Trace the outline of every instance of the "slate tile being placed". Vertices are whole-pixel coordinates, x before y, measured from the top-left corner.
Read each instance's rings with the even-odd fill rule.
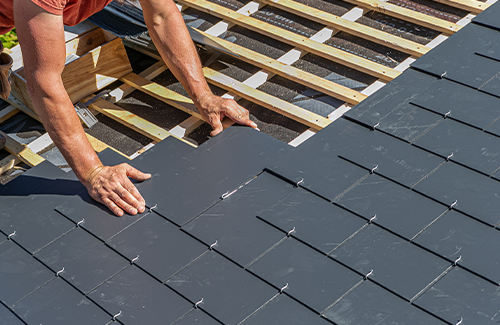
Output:
[[[374,172],[385,176],[408,187],[412,187],[441,164],[445,161],[436,155],[426,152],[407,143],[375,131],[371,137],[362,143],[353,145],[351,149],[345,151],[341,156],[368,169],[376,168]]]
[[[242,323],[242,325],[247,325],[276,324],[299,325],[324,325],[331,324],[318,314],[298,303],[284,294],[280,294],[265,305],[254,314]]]
[[[500,216],[497,215],[500,208],[500,203],[498,199],[500,195],[500,183],[495,180],[456,164],[452,162],[448,162],[435,171],[434,173],[417,185],[414,189],[439,201],[446,205],[450,205],[457,201],[457,203],[452,208],[463,212],[494,226],[500,222]]]
[[[175,325],[191,325],[195,324],[206,325],[215,325],[222,324],[208,315],[199,308],[193,310],[176,322],[175,321]]]
[[[283,152],[287,151],[287,145],[275,139],[247,127],[231,127],[209,141],[209,145],[193,150],[191,155],[187,155],[167,166],[148,180],[138,186],[146,201],[157,205],[156,211],[174,223],[182,225],[190,220],[219,200],[223,193],[232,191],[264,170],[270,162],[278,158]],[[179,184],[171,187],[167,184]]]
[[[38,288],[42,286],[54,277],[54,273],[48,269],[12,241],[7,241],[0,245],[0,301],[4,302],[6,305],[10,306]]]
[[[495,282],[500,284],[500,258],[498,253],[500,250],[500,231],[496,229],[489,227],[473,219],[458,212],[451,211],[438,220],[425,231],[416,238],[415,242],[444,257],[453,262],[461,256],[459,264]]]
[[[286,293],[317,311],[319,313],[329,306],[361,280],[361,276],[329,258],[298,241],[292,238],[286,240],[251,265],[248,269],[260,277],[271,283],[278,288],[281,288],[287,284]]]
[[[363,230],[333,252],[330,256],[366,275],[373,270],[369,278],[409,300],[423,289],[452,264],[428,252],[421,248],[386,231],[372,224]]]
[[[450,159],[482,172],[488,175],[490,175],[500,167],[500,138],[485,133],[479,130],[455,121],[451,119],[445,119],[444,121],[416,141],[415,145],[421,147],[445,158],[454,153]]]
[[[408,239],[410,239],[449,208],[429,199],[411,190],[376,175],[372,175],[354,187],[336,202],[350,210],[359,214],[368,219],[376,215],[376,219],[373,222],[382,226]]]
[[[175,273],[205,252],[209,248],[178,229],[179,228],[158,215],[154,213],[140,220],[111,239],[108,244],[126,257],[131,261],[138,256],[140,257],[133,263],[138,265],[162,281],[166,280]]]
[[[17,316],[6,307],[0,303],[0,325],[15,325],[19,324],[20,325],[24,324]]]
[[[365,225],[366,221],[350,212],[338,207],[315,195],[301,188],[296,188],[292,193],[274,205],[259,214],[259,217],[286,232],[295,229],[292,236],[306,243],[327,254],[335,248],[355,232]]]
[[[192,304],[187,301],[166,286],[162,284],[135,266],[132,265],[115,276],[89,294],[89,297],[102,307],[109,313],[113,315],[122,314],[115,319],[126,324],[132,324],[136,323],[147,324],[171,324],[192,309]]]
[[[279,291],[264,282],[228,260],[216,252],[211,252],[206,254],[166,282],[166,283],[194,303],[203,298],[203,302],[202,309],[223,323],[228,324],[237,324],[261,306]]]
[[[383,324],[414,325],[412,324],[444,325],[445,323],[414,306],[393,294],[374,284],[370,281],[364,281],[361,285],[344,297],[335,305],[323,314],[328,319],[339,325],[366,324]]]
[[[60,275],[62,277],[84,293],[87,293],[130,264],[127,260],[120,256],[100,241],[82,229],[77,228],[51,244],[35,255],[38,258],[55,272],[65,269]]]
[[[498,98],[478,91],[477,90],[445,79],[441,79],[431,88],[422,93],[411,101],[413,103],[442,115],[448,114],[447,117],[466,123],[481,129],[485,128],[498,118],[500,114],[496,108],[498,102]]]
[[[268,173],[263,173],[240,189],[205,212],[197,218],[186,224],[183,229],[209,246],[217,241],[215,249],[242,266],[246,265],[275,244],[286,235],[256,217],[263,210],[285,196],[294,189],[292,185]]]
[[[455,324],[463,318],[463,324],[498,324],[500,320],[500,287],[478,277],[469,272],[464,270],[459,267],[455,267],[413,303],[453,324]]]
[[[84,325],[93,324],[106,324],[111,320],[111,316],[107,314],[100,308],[60,278],[56,278],[29,296],[14,305],[13,309],[23,320],[29,324],[48,324],[55,325],[80,324]]]

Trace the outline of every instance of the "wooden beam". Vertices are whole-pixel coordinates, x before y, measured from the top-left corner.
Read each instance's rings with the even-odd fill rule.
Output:
[[[443,33],[452,34],[458,31],[462,26],[428,15],[421,13],[386,2],[378,0],[345,0],[345,1],[358,6],[363,7],[397,18],[429,28]]]
[[[11,105],[9,105],[0,111],[0,123],[2,123],[10,118],[19,112],[19,109]]]
[[[397,77],[400,73],[388,67],[348,52],[323,44],[270,24],[251,17],[246,16],[213,3],[203,0],[180,0],[178,1],[199,10],[226,20],[282,42],[298,47],[309,52],[338,63],[384,80],[389,81]]]
[[[219,38],[207,34],[199,30],[201,34],[224,47],[236,55],[238,59],[252,64],[258,67],[291,80],[297,83],[318,91],[353,105],[357,104],[368,97],[358,92],[333,82],[302,70],[280,62],[271,58],[241,46]]]
[[[21,160],[15,156],[11,154],[1,160],[0,161],[0,175],[12,168],[20,162],[21,162]]]
[[[327,126],[331,121],[319,115],[280,99],[248,86],[238,81],[209,68],[205,67],[203,70],[205,76],[209,82],[219,87],[229,91],[243,98],[288,117],[298,122],[315,129],[319,130]]]
[[[483,2],[472,0],[432,0],[439,3],[440,3],[457,8],[476,14],[478,14],[487,9],[491,4],[488,4]]]
[[[365,25],[351,21],[346,19],[317,9],[300,3],[295,1],[283,0],[258,0],[264,3],[283,10],[327,26],[356,36],[388,47],[414,56],[419,57],[426,53],[431,49],[424,45],[396,36]]]
[[[6,138],[5,150],[7,151],[31,167],[36,166],[45,160],[45,159],[35,153],[25,145],[18,142],[0,130],[0,135]]]

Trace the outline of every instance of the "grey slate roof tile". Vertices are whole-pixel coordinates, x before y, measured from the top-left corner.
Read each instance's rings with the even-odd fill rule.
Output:
[[[13,306],[13,310],[25,321],[30,324],[52,324],[56,325],[77,324],[85,325],[92,324],[105,324],[111,320],[111,317],[91,301],[85,297],[60,278],[56,278],[47,284]]]
[[[6,241],[0,245],[0,301],[11,307],[15,303],[35,290],[41,287],[54,277],[54,273],[40,263],[29,254],[12,241]]]
[[[402,325],[423,324],[444,325],[445,323],[408,303],[389,292],[369,281],[364,281],[361,285],[347,295],[335,305],[324,313],[325,317],[331,320],[336,324],[340,325],[363,324],[395,324]]]
[[[182,227],[186,231],[207,245],[211,245],[217,242],[215,249],[242,266],[246,265],[283,238],[285,234],[271,227],[261,220],[256,219],[260,212],[286,195],[293,190],[292,185],[268,173],[263,173],[237,191]]]
[[[277,288],[281,288],[288,284],[285,290],[286,293],[320,313],[344,294],[361,280],[362,276],[350,270],[344,266],[298,241],[294,239],[289,238],[278,245],[250,266],[249,270],[272,284]]]
[[[463,324],[498,324],[500,315],[500,287],[486,281],[459,267],[455,267],[435,284],[419,298],[413,303],[453,324],[455,324],[463,318]]]
[[[416,238],[414,241],[419,244],[451,261],[454,261],[461,257],[459,264],[475,272],[484,276],[500,285],[500,258],[498,253],[500,250],[500,230],[494,229],[456,211],[451,211],[439,219]]]
[[[500,15],[500,3],[495,3],[488,8],[488,10],[484,11],[472,20],[476,23],[483,24],[486,26],[500,30],[500,21],[499,23],[498,18]]]
[[[36,254],[35,256],[48,266],[56,273],[63,269],[59,276],[62,277],[84,293],[87,293],[130,264],[121,256],[116,253],[97,239],[82,229],[76,228],[51,244]]]
[[[482,91],[492,95],[499,96],[500,96],[500,70],[495,76],[483,84],[479,89]],[[498,65],[500,65],[500,62],[497,62]]]
[[[186,315],[177,321],[176,320],[175,325],[214,325],[221,324],[221,323],[217,321],[198,308],[191,311]]]
[[[287,233],[293,229],[292,236],[310,245],[326,254],[332,251],[352,234],[365,225],[366,221],[350,212],[338,207],[315,195],[301,188],[297,188],[289,195],[259,214],[259,217],[265,220],[276,227]]]
[[[203,297],[203,302],[199,307],[223,323],[228,324],[236,324],[240,322],[256,310],[274,296],[278,291],[243,269],[215,252],[209,252],[167,281],[167,284],[194,303],[199,302]]]
[[[373,273],[369,278],[375,281],[405,298],[409,301],[451,265],[448,261],[430,254],[426,251],[409,242],[398,237],[374,225],[370,225],[358,233],[347,242],[331,253],[332,257],[363,274]]]
[[[145,273],[135,266],[132,265],[119,273],[89,294],[89,298],[93,300],[99,305],[112,315],[116,315],[121,314],[115,318],[124,323],[135,323],[154,324],[160,322],[164,324],[171,324],[180,318],[192,309],[192,305],[187,301],[169,288],[162,284]]]
[[[133,263],[146,270],[160,280],[164,281],[205,252],[209,248],[179,230],[179,228],[158,215],[154,213],[140,220],[111,239],[108,244],[131,261],[138,256],[140,257]]]
[[[15,325],[19,324],[20,325],[24,324],[17,316],[6,307],[0,303],[0,325]]]
[[[500,191],[500,182],[463,167],[452,162],[448,162],[442,166],[416,186],[414,189],[443,203],[443,204],[451,206],[456,200],[457,202],[453,209],[459,210],[493,226],[497,225],[500,221],[500,217],[498,214],[500,207],[500,202],[498,198]]]
[[[376,175],[371,175],[354,187],[335,202],[341,205],[352,211],[361,215],[367,219],[369,219],[376,215],[376,218],[372,221],[408,239],[412,238],[439,216],[449,210],[446,206],[438,203],[402,186]]]

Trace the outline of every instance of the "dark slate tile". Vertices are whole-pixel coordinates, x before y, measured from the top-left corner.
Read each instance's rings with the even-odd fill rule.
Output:
[[[373,126],[380,122],[379,128],[390,130],[397,125],[407,128],[414,119],[420,125],[425,119],[420,119],[413,107],[409,107],[408,103],[418,96],[418,95],[431,87],[437,82],[437,78],[415,70],[408,69],[389,84],[370,96],[370,100],[362,102],[354,107],[344,115],[348,117],[370,126]],[[417,135],[417,128],[412,129],[406,129],[410,138]],[[424,125],[430,121],[422,123],[419,129],[425,129]],[[399,132],[400,136],[404,134]],[[391,130],[396,132],[396,129]]]
[[[415,145],[421,147],[445,158],[454,153],[450,159],[456,161],[469,167],[490,175],[500,167],[500,138],[485,133],[479,130],[450,119],[445,120],[416,141]]]
[[[190,220],[219,200],[222,194],[235,189],[264,170],[270,162],[276,159],[287,150],[286,144],[247,127],[231,127],[210,140],[211,144],[193,151],[191,155],[187,155],[167,166],[149,180],[137,186],[147,201],[157,205],[156,211],[174,223],[182,225]],[[182,186],[169,186],[164,184],[182,184]]]
[[[333,260],[298,241],[294,239],[287,239],[250,266],[249,270],[271,283],[278,288],[282,288],[288,283],[286,293],[317,311],[319,313],[321,312],[345,293],[363,278],[362,277]]]
[[[498,103],[498,98],[478,91],[477,90],[445,79],[441,79],[431,88],[422,93],[411,101],[413,103],[442,115],[448,114],[448,117],[479,128],[484,129],[499,117],[500,113],[496,107]]]
[[[104,165],[111,166],[117,165],[123,163],[130,163],[131,161],[113,150],[109,148],[108,148],[99,153],[98,156],[101,161]]]
[[[376,226],[372,225],[363,230],[332,253],[332,257],[364,274],[368,274],[372,270],[371,279],[409,300],[423,289],[452,264]]]
[[[167,284],[185,296],[194,303],[203,299],[203,304],[199,307],[225,324],[237,324],[261,306],[278,292],[276,289],[270,286],[215,252],[211,252],[206,254],[195,262],[169,280]]]
[[[478,15],[473,19],[473,22],[487,26],[493,28],[500,30],[500,21],[499,23],[498,18],[500,15],[500,3],[497,2],[489,7],[489,8]]]
[[[352,147],[341,154],[342,157],[362,166],[368,169],[371,169],[377,166],[374,172],[389,178],[406,186],[412,187],[441,164],[443,163],[443,159],[404,142],[375,131],[370,138],[359,144],[353,144]]]
[[[6,305],[10,306],[38,288],[42,286],[55,276],[53,273],[12,241],[6,241],[0,245],[0,301],[4,302]]]
[[[65,235],[36,254],[37,259],[38,258],[55,272],[65,269],[60,275],[84,293],[87,293],[130,264],[122,257],[106,246],[100,241],[85,231],[77,228]]]
[[[138,265],[162,281],[166,280],[175,273],[205,252],[209,248],[178,229],[179,228],[158,215],[153,213],[140,220],[111,239],[108,244],[126,257],[131,261],[138,256],[140,257],[133,263]]]
[[[365,281],[361,285],[344,297],[335,305],[323,314],[328,319],[339,325],[364,324],[396,324],[400,325],[409,324],[429,324],[444,325],[444,323],[393,294],[372,283],[371,281]]]
[[[222,324],[208,315],[199,308],[197,308],[190,312],[175,323],[175,325],[191,325],[195,324],[195,325],[199,324],[204,325],[213,325]]]
[[[500,120],[498,120],[496,121],[485,129],[486,132],[489,133],[493,134],[497,136],[500,136]]]
[[[376,215],[376,219],[373,222],[393,231],[409,240],[449,208],[433,201],[411,190],[396,184],[388,180],[376,175],[372,175],[353,188],[339,199],[335,202],[369,219]]]
[[[351,213],[330,203],[323,199],[307,191],[297,187],[292,193],[274,205],[259,214],[259,217],[279,228],[286,233],[295,228],[292,236],[308,244],[325,253],[329,253],[355,232],[366,224],[366,221]]]
[[[500,250],[500,231],[496,229],[489,227],[473,219],[458,212],[451,211],[438,220],[423,233],[416,237],[415,242],[421,245],[453,262],[461,256],[459,264],[495,282],[500,284],[500,257],[497,255]]]
[[[484,83],[479,89],[485,93],[500,97],[500,70],[499,73],[496,75],[491,79]],[[496,63],[500,66],[500,61]]]
[[[497,215],[500,208],[500,201],[497,199],[500,194],[500,183],[495,180],[451,162],[448,162],[438,169],[431,175],[416,186],[415,190],[423,193],[447,205],[457,202],[452,208],[461,211],[494,226],[500,222],[500,216]]]
[[[254,314],[242,323],[244,325],[253,325],[270,324],[309,325],[325,325],[330,323],[324,319],[324,318],[298,303],[284,294],[280,294],[265,305]]]
[[[275,244],[286,235],[255,217],[263,210],[293,191],[293,186],[286,182],[268,173],[263,173],[227,198],[223,200],[183,227],[183,229],[209,246],[217,241],[215,249],[242,266],[246,265]]]
[[[112,278],[88,295],[88,296],[112,315],[118,315],[121,311],[121,314],[115,318],[123,323],[159,324],[170,324],[177,320],[191,309],[192,305],[176,293],[150,276],[145,273],[135,266],[130,266]]]
[[[492,284],[458,267],[456,267],[436,283],[413,303],[453,324],[455,324],[463,318],[463,324],[498,324],[500,320],[500,287]]]
[[[148,208],[144,213],[133,216],[125,213],[121,218],[116,216],[105,206],[93,200],[86,191],[76,196],[69,199],[64,203],[56,207],[56,210],[74,222],[87,230],[104,241],[106,241],[124,229],[149,213]]]
[[[6,307],[4,306],[0,303],[0,325],[20,325],[24,324],[17,316]]]
[[[14,305],[13,309],[23,320],[30,324],[65,324],[80,324],[84,325],[93,324],[105,324],[110,321],[110,316],[97,306],[60,278],[55,278],[54,280],[24,299]]]
[[[50,195],[43,195],[35,195],[29,196],[11,208],[0,213],[0,229],[7,235],[11,234],[15,232],[14,240],[27,250],[34,253],[70,230],[76,226],[73,223],[53,209],[66,200],[68,196]]]

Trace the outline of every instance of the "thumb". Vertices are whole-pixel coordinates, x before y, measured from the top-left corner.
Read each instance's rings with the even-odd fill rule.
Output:
[[[214,120],[213,118],[211,125],[212,123],[213,130],[210,134],[212,137],[217,135],[218,134],[223,131],[223,127],[221,122],[220,119],[216,118]]]
[[[143,181],[148,179],[151,178],[151,174],[145,173],[142,172],[131,166],[127,164],[126,166],[126,170],[127,176],[139,181]]]

